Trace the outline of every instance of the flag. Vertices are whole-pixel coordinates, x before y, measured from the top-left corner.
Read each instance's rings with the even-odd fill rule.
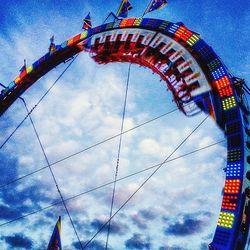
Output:
[[[50,38],[50,42],[51,44],[54,43],[54,35]]]
[[[56,51],[56,47],[54,41],[54,35],[50,38],[50,42],[49,51],[51,54]]]
[[[144,15],[145,14],[161,8],[167,4],[167,1],[165,0],[152,0],[151,2],[145,11]]]
[[[60,216],[56,224],[51,237],[47,250],[62,250],[61,241],[61,235],[60,237],[61,231],[61,218]]]
[[[26,59],[24,59],[24,64],[19,71],[22,72],[26,69]]]
[[[117,17],[126,18],[128,14],[128,11],[132,9],[132,5],[130,4],[128,0],[122,0],[122,1],[116,15]]]
[[[92,28],[91,18],[90,17],[90,13],[88,13],[88,14],[83,21],[83,24],[82,29],[86,30],[90,28]]]

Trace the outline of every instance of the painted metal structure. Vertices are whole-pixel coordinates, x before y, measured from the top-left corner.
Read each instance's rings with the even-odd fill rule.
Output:
[[[161,20],[146,18],[128,18],[105,24],[82,32],[59,45],[28,67],[24,67],[22,71],[0,95],[0,115],[2,115],[15,100],[35,82],[57,65],[68,60],[81,51],[89,52],[91,57],[98,63],[104,64],[112,62],[126,62],[135,63],[149,68],[159,75],[166,83],[179,109],[187,116],[192,116],[202,111],[211,115],[220,128],[224,131],[227,138],[227,164],[225,168],[226,176],[223,198],[217,226],[212,243],[208,247],[214,250],[245,249],[249,228],[249,205],[250,189],[248,189],[250,176],[249,167],[249,152],[250,148],[249,135],[249,112],[242,98],[241,88],[235,79],[230,73],[226,67],[210,46],[205,43],[198,34],[186,28],[183,23],[173,23]]]

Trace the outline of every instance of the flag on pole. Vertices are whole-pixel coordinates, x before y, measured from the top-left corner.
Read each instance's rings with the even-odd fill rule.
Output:
[[[61,218],[59,215],[59,218],[56,224],[51,237],[47,250],[62,250],[61,241]]]
[[[167,1],[165,0],[152,0],[151,2],[145,11],[144,14],[145,16],[145,14],[161,8],[167,4]]]
[[[50,38],[50,42],[51,44],[54,43],[54,35]]]
[[[117,17],[126,18],[128,15],[128,11],[132,9],[132,6],[128,0],[122,0],[122,1],[116,15]]]
[[[82,29],[86,30],[90,28],[92,28],[91,17],[90,18],[90,13],[88,13],[88,14],[83,21],[83,24]]]
[[[24,59],[24,64],[19,71],[21,72],[25,70],[26,68],[26,59]]]
[[[51,54],[56,51],[56,49],[54,41],[54,35],[50,38],[50,42],[49,51]]]

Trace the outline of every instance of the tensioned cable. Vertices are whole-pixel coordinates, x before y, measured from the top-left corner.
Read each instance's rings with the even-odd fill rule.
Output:
[[[65,202],[62,194],[59,187],[55,176],[53,171],[52,170],[51,166],[44,148],[34,123],[29,110],[25,101],[22,97],[21,99],[23,102],[29,118],[34,131],[38,141],[43,154],[49,169],[55,185],[59,194],[60,197],[63,205],[71,223],[73,229],[81,247],[82,250],[83,248],[83,247],[78,234],[75,227],[72,219],[68,209]]]
[[[107,142],[111,140],[116,138],[122,134],[120,133],[113,136],[107,138],[99,142],[81,150],[77,152],[67,156],[50,164],[50,166],[52,166],[60,163],[64,161],[82,153],[91,149]],[[123,134],[128,133],[138,128],[150,123],[163,117],[179,110],[180,109],[176,108],[175,109],[153,118],[134,127],[130,129],[123,131],[122,135]],[[1,189],[7,186],[34,174],[48,168],[48,166],[45,166],[43,167],[18,178],[12,180],[7,183],[0,186],[0,190]]]
[[[126,85],[124,100],[123,110],[122,115],[122,120],[121,124],[119,140],[117,156],[117,160],[115,172],[115,176],[114,180],[112,196],[110,209],[110,213],[109,217],[111,218],[112,217],[114,202],[115,198],[116,184],[118,175],[119,167],[120,155],[121,151],[122,137],[123,130],[125,117],[127,100],[128,91],[130,76],[131,64],[130,62],[128,69],[128,71]],[[108,227],[106,241],[105,249],[107,250],[110,232],[111,220],[110,220],[108,224]]]
[[[25,218],[43,211],[55,206],[60,205],[62,204],[61,200],[50,205],[34,211],[16,218],[1,224],[0,223],[0,227],[12,223],[21,219]],[[166,161],[164,164],[183,158],[190,155],[201,151],[212,147],[224,142],[226,141],[224,140],[222,140],[206,146],[187,153]],[[77,198],[81,196],[92,192],[105,187],[109,185],[113,184],[113,181],[106,183],[99,186],[75,195],[68,198],[64,199],[65,202],[67,202],[73,199]],[[126,179],[137,175],[150,170],[158,167],[162,163],[160,163],[141,170],[133,173],[131,174],[117,179],[117,182],[121,181]]]
[[[72,64],[78,56],[80,54],[77,54],[72,60],[69,64],[57,78],[49,88],[42,96],[29,112],[17,126],[12,132],[5,140],[0,147],[1,150],[2,148],[9,140],[22,125],[24,122],[34,110],[42,101],[47,95],[55,85],[68,69]]]
[[[194,134],[197,129],[204,123],[209,116],[208,114],[191,132],[178,146],[174,149],[162,163],[148,176],[142,183],[129,197],[110,218],[106,221],[92,237],[84,246],[84,249],[87,249],[86,248],[92,241],[103,229],[109,222],[109,221],[113,219],[116,214],[131,200],[144,186],[152,177],[167,161],[186,141],[190,138],[192,134]]]

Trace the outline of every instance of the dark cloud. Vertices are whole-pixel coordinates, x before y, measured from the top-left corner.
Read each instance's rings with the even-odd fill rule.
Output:
[[[0,219],[8,221],[11,220],[15,219],[27,213],[33,212],[33,211],[41,208],[40,203],[41,202],[46,200],[49,204],[54,202],[49,200],[48,196],[46,199],[43,189],[42,191],[38,186],[34,185],[31,186],[26,188],[24,188],[20,191],[17,191],[17,188],[11,188],[1,193],[0,198],[5,205],[0,205]]]
[[[201,231],[204,225],[204,223],[202,220],[195,218],[193,218],[189,215],[186,216],[185,215],[182,222],[177,222],[173,224],[172,224],[165,230],[165,234],[168,235],[182,236],[186,236],[191,235],[197,233]]]
[[[133,234],[132,238],[128,239],[125,243],[126,248],[131,249],[152,249],[150,239],[141,234],[136,233],[134,234]]]
[[[111,234],[122,235],[126,234],[128,231],[128,226],[124,224],[115,222],[116,221],[111,221],[110,232]],[[98,219],[96,219],[92,221],[91,224],[90,224],[93,229],[97,231],[99,229],[100,229],[105,222],[105,221]],[[102,233],[106,233],[108,228],[107,225],[102,231]]]
[[[17,169],[20,167],[16,158],[11,158],[8,154],[8,157],[1,152],[0,155],[0,170],[1,168],[0,190],[3,190],[0,196],[5,204],[8,204],[13,206],[17,206],[26,201],[31,200],[35,204],[37,201],[44,202],[52,201],[51,196],[45,195],[48,187],[39,180],[33,180],[34,177],[30,177],[14,182],[9,185],[3,186],[13,180],[19,178]],[[27,187],[27,183],[31,183],[31,185]],[[23,185],[25,182],[25,186]]]
[[[162,220],[164,223],[169,223],[170,219],[169,217],[165,216],[164,217],[163,215]]]
[[[16,234],[13,236],[6,236],[1,238],[11,247],[16,247],[27,249],[31,249],[33,245],[33,244],[32,240],[22,234]]]
[[[150,209],[143,209],[145,210],[141,210],[136,214],[131,217],[132,221],[138,228],[143,230],[147,229],[147,224],[149,223],[156,218],[156,214]]]
[[[104,242],[95,240],[91,242],[87,247],[87,249],[92,250],[101,250],[105,249],[105,245]],[[79,242],[75,242],[72,244],[74,248],[78,249],[82,249]],[[83,247],[87,242],[82,242]],[[109,247],[108,250],[111,250]]]
[[[8,206],[4,205],[0,205],[0,219],[9,220],[11,220],[22,215],[21,211],[18,210],[20,209],[15,209],[11,208]]]
[[[88,219],[85,218],[88,217],[88,214],[85,213],[85,215],[81,216],[81,218],[78,217],[78,214],[75,214],[74,224],[76,228],[76,230],[80,232],[86,237],[87,237],[91,238],[93,234],[93,230]]]
[[[148,220],[152,220],[156,218],[156,214],[151,210],[147,209],[147,211],[145,208],[144,210],[140,210],[139,213],[142,217]]]
[[[7,183],[16,178],[17,178],[17,168],[18,162],[16,158],[13,158],[9,156],[11,155],[7,155],[7,157],[2,150],[2,152],[0,152],[0,160],[1,158],[0,165],[1,173],[0,186],[1,186]],[[0,144],[1,146],[1,142]]]
[[[6,204],[0,206],[0,219],[4,219],[9,220],[16,218],[20,216],[24,213],[30,212],[40,208],[37,202],[47,202],[52,199],[44,194],[48,192],[41,183],[42,182],[32,180],[33,184],[27,187],[27,185],[31,179],[29,178],[23,179],[6,186],[3,186],[8,183],[14,179],[18,178],[18,173],[17,169],[19,168],[18,160],[15,158],[11,158],[8,154],[7,156],[1,152],[0,155],[0,159],[1,178],[0,183],[1,189],[0,198],[3,204]],[[25,182],[25,186],[23,185]]]
[[[55,199],[54,198],[49,196],[51,194],[47,190],[48,188],[43,184],[39,181],[32,180],[32,183],[28,186],[29,180],[24,179],[19,182],[9,186],[3,189],[3,190],[0,194],[0,199],[4,205],[0,205],[0,219],[7,220],[11,220],[19,217],[24,214],[32,212],[41,208],[41,202],[43,205],[48,204],[54,203]],[[58,197],[57,199],[56,201],[58,201]]]
[[[139,229],[143,230],[147,229],[147,221],[139,215],[137,214],[135,215],[134,215],[131,217],[132,221]]]
[[[1,197],[5,203],[10,204],[8,205],[18,206],[24,202],[28,200],[32,201],[34,205],[38,202],[51,202],[51,198],[45,195],[45,191],[48,191],[42,185],[42,184],[36,182],[36,185],[32,185],[28,187],[25,187],[25,188],[20,185],[18,189],[23,189],[20,191],[16,189],[18,188],[10,188],[4,192],[3,192]]]

